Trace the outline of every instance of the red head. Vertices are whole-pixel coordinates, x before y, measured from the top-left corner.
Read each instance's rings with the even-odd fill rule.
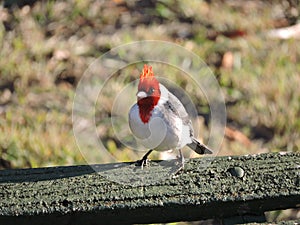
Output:
[[[137,98],[137,103],[139,107],[139,112],[141,120],[146,124],[149,120],[151,116],[153,108],[156,106],[160,98],[160,94],[161,94],[159,87],[159,83],[155,77],[154,76],[151,66],[144,65],[144,67],[142,73],[141,73],[138,87]]]

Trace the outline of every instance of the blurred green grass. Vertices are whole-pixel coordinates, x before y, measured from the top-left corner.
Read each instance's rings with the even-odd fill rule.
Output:
[[[299,90],[300,78],[300,47],[297,40],[285,40],[271,39],[265,34],[269,29],[273,29],[279,19],[289,24],[294,23],[289,14],[293,5],[286,6],[283,2],[256,1],[241,4],[230,1],[217,1],[213,3],[206,1],[191,1],[185,2],[177,1],[178,8],[170,1],[80,1],[38,1],[28,5],[24,4],[19,6],[6,2],[0,9],[0,134],[1,168],[37,167],[55,165],[83,164],[85,160],[76,146],[72,131],[72,103],[77,83],[91,62],[113,47],[138,40],[163,40],[177,43],[198,54],[214,71],[225,95],[227,107],[228,127],[220,154],[248,154],[273,151],[300,151],[300,94]],[[134,154],[115,141],[112,132],[108,130],[105,137],[108,148],[122,160],[135,160]],[[197,110],[206,110],[207,104],[201,95],[195,94],[199,97],[197,105]],[[207,137],[207,128],[203,123],[203,137]],[[175,81],[186,85],[182,79]],[[225,62],[229,55],[229,65]],[[118,154],[117,148],[123,148]]]
[[[4,1],[0,8],[0,168],[18,168],[81,164],[87,163],[76,145],[72,130],[72,104],[77,84],[90,63],[107,51],[118,45],[140,40],[163,40],[179,44],[199,55],[213,70],[224,92],[227,109],[227,127],[219,155],[240,154],[250,154],[275,151],[300,151],[300,46],[297,39],[282,40],[269,38],[266,31],[277,27],[293,25],[299,21],[299,6],[293,5],[292,1],[212,1],[149,1],[95,1],[91,0],[83,1],[17,1]],[[99,134],[112,155],[121,160],[137,160],[137,154],[120,144],[114,135],[112,127],[101,125],[102,116],[108,116],[112,97],[103,100],[106,107],[105,115],[97,115]],[[208,135],[208,105],[200,91],[190,89],[196,94],[194,101],[199,112],[201,135],[205,142]],[[139,71],[133,68],[128,73],[128,81],[137,78]],[[187,87],[187,81],[176,76],[176,82],[183,87]],[[272,221],[283,216],[275,212],[269,215]],[[112,86],[116,91],[120,90],[120,84]]]

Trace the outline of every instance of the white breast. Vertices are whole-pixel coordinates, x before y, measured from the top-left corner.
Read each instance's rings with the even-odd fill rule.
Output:
[[[172,123],[170,123],[163,114],[166,111],[161,109],[161,107],[155,106],[152,112],[152,115],[148,123],[143,123],[140,118],[139,113],[138,105],[134,104],[130,110],[129,115],[129,125],[132,132],[136,138],[138,142],[148,149],[154,149],[160,151],[182,148],[184,146],[188,143],[191,143],[190,132],[188,126],[183,125],[182,120],[178,117],[172,117]],[[158,106],[159,105],[164,105],[159,102]]]
[[[157,148],[161,145],[167,134],[167,127],[165,123],[161,117],[158,114],[157,110],[153,109],[152,116],[148,123],[143,123],[140,118],[139,113],[138,106],[136,103],[131,109],[129,115],[129,125],[132,132],[139,142],[145,147],[149,149],[154,149],[158,150]]]

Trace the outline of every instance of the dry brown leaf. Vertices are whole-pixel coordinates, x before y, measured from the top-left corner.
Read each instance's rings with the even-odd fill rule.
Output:
[[[248,137],[243,134],[243,133],[237,130],[227,127],[225,127],[225,136],[229,139],[235,141],[237,141],[243,144],[248,147],[249,146],[251,145],[251,142]]]

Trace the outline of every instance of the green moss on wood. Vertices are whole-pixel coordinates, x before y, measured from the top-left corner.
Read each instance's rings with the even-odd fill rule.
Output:
[[[73,220],[72,224],[93,224],[104,219],[114,223],[122,222],[135,223],[145,223],[218,218],[248,214],[259,215],[266,211],[296,207],[300,205],[300,189],[299,185],[300,173],[300,153],[294,153],[280,154],[271,153],[258,155],[191,159],[187,162],[184,172],[174,176],[173,169],[174,161],[168,162],[151,162],[150,166],[142,170],[131,163],[125,163],[102,165],[62,167],[0,171],[0,198],[0,223],[27,222],[31,224],[42,224],[60,221],[62,225]],[[124,183],[118,183],[122,177]]]

